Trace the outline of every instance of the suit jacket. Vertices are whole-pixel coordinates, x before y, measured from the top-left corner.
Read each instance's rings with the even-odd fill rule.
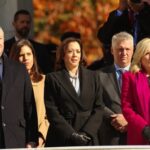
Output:
[[[4,134],[5,148],[24,148],[26,143],[30,142],[34,142],[37,143],[37,117],[36,113],[35,104],[32,87],[30,79],[25,67],[25,66],[17,62],[11,60],[4,56],[3,67],[2,91],[1,104],[1,108],[2,122],[1,122]]]
[[[36,42],[31,39],[28,40],[32,43],[32,44],[34,48],[36,54],[37,60],[37,64],[38,62],[39,67],[44,74],[46,74],[53,71],[54,69],[55,56],[55,52],[57,45],[51,43],[49,44],[43,44]],[[5,47],[5,54],[6,52],[7,56],[9,56],[12,45],[16,42],[15,37],[13,37],[10,39],[5,41],[4,45]]]
[[[79,78],[80,82],[80,96],[78,96],[69,78],[69,76],[66,70],[64,69],[60,71],[49,74],[46,76],[45,89],[45,99],[46,109],[49,122],[50,121],[51,125],[48,132],[47,143],[46,147],[47,146],[66,146],[67,144],[67,140],[69,139],[73,132],[83,132],[87,133],[92,138],[94,146],[98,144],[97,135],[98,130],[101,123],[102,117],[102,111],[100,95],[100,86],[99,81],[95,72],[93,72],[84,68],[80,68]]]
[[[115,10],[111,12],[108,18],[108,19],[104,25],[99,29],[98,33],[98,37],[105,45],[109,45],[109,47],[111,43],[111,39],[113,35],[119,32],[124,31],[131,33],[133,36],[133,25],[130,19],[129,15],[129,11],[127,10],[123,11],[122,15],[121,16],[117,16],[116,14],[116,10]],[[140,11],[137,19],[138,19],[139,24],[140,28],[140,32],[138,36],[138,41],[144,38],[145,37],[150,37],[150,28],[149,30],[150,22],[149,23],[148,18],[150,18],[150,7],[149,5],[145,5],[145,7]]]
[[[123,113],[126,118],[128,122],[127,144],[132,145],[145,145],[149,144],[149,141],[145,140],[143,136],[142,137],[142,132],[144,128],[146,125],[150,126],[150,87],[145,73],[143,72],[139,72],[135,74],[128,72],[123,75],[122,95],[121,94],[122,102],[122,107]]]
[[[115,113],[122,113],[121,107],[120,92],[116,76],[115,69],[114,65],[103,68],[103,69],[100,70],[99,75],[100,79],[100,83],[102,87],[101,92],[101,98],[104,104],[104,117],[103,122],[100,128],[99,132],[99,136],[100,144],[105,145],[115,145],[124,144],[126,143],[124,139],[125,137],[125,135],[120,133],[120,132],[115,130],[114,127],[111,126],[111,120],[110,115],[114,114]]]
[[[34,93],[35,101],[37,112],[38,122],[38,126],[39,136],[42,136],[43,139],[46,140],[46,137],[49,126],[49,124],[46,114],[44,99],[44,91],[45,79],[45,75],[43,75],[43,79],[41,81],[37,82],[32,82],[32,85]]]

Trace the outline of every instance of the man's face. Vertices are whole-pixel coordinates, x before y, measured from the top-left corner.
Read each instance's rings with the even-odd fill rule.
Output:
[[[19,38],[27,38],[29,34],[31,26],[31,19],[30,15],[20,14],[19,14],[16,21],[13,22],[14,27],[17,33],[16,33]]]
[[[135,3],[130,0],[127,1],[129,6],[131,10],[135,12],[139,12],[144,6],[144,3],[142,1],[139,3]]]
[[[112,48],[112,53],[114,57],[114,61],[116,65],[117,64],[119,67],[123,68],[128,66],[131,62],[132,57],[133,53],[133,43],[129,40],[122,40],[124,41],[120,41],[117,43],[116,44],[114,48]]]
[[[4,49],[4,33],[2,29],[0,27],[0,58],[2,54]]]

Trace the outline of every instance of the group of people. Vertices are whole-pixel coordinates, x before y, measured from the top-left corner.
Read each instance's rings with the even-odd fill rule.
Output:
[[[4,32],[0,26],[0,103],[1,107],[0,116],[0,148],[46,147],[65,146],[78,146],[101,145],[148,145],[150,141],[150,92],[150,33],[135,42],[134,34],[123,30],[118,32],[114,32],[110,37],[111,41],[106,41],[111,43],[110,51],[113,57],[113,63],[102,68],[99,68],[95,71],[88,69],[84,66],[84,51],[79,33],[71,34],[64,34],[61,39],[61,44],[57,47],[56,56],[55,70],[45,75],[40,71],[36,48],[32,40],[25,38],[28,34],[28,28],[23,25],[22,29],[15,31],[23,37],[16,36],[14,40],[18,38],[17,42],[13,42],[9,49],[5,49],[7,40],[4,45]],[[127,0],[132,4],[134,3],[141,7],[149,7],[146,1]],[[19,22],[26,25],[30,22]],[[22,16],[26,17],[29,15],[23,14]],[[123,12],[119,12],[120,17]],[[103,33],[103,36],[108,35]]]
[[[150,0],[120,0],[118,8],[110,13],[107,21],[99,28],[98,33],[98,39],[103,43],[104,51],[104,57],[102,60],[98,61],[89,67],[94,70],[100,68],[100,66],[106,66],[100,70],[100,82],[102,85],[102,100],[104,104],[104,109],[103,122],[101,125],[99,133],[100,137],[100,144],[105,145],[127,145],[145,145],[149,144],[150,138],[149,105],[149,98],[150,100],[149,92],[150,54],[150,32],[149,23],[148,19],[150,18]]]

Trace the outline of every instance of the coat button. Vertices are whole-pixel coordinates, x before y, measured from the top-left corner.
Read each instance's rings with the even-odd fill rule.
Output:
[[[1,106],[1,110],[4,110],[5,107],[3,106]]]
[[[2,122],[4,123],[2,123],[3,127],[6,127],[6,123]]]

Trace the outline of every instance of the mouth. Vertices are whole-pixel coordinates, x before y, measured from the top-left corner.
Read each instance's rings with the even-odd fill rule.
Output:
[[[123,60],[126,60],[128,58],[123,57],[119,59]]]
[[[29,62],[24,62],[24,66],[25,64],[26,66],[29,65]]]
[[[78,62],[78,60],[72,60],[73,64],[74,63]]]

